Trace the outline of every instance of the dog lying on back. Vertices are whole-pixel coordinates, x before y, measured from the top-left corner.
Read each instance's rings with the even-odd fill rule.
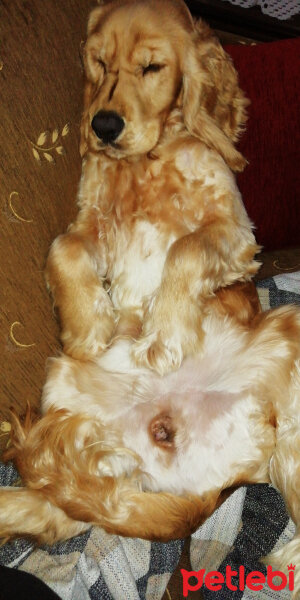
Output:
[[[258,268],[254,256],[258,249],[232,171],[242,170],[246,161],[233,146],[245,124],[247,100],[238,85],[238,77],[230,59],[206,25],[200,20],[196,25],[182,0],[115,0],[95,9],[90,16],[84,57],[86,78],[81,136],[83,168],[79,192],[79,215],[66,234],[56,239],[50,252],[47,267],[47,280],[61,317],[64,352],[83,361],[97,357],[108,345],[118,329],[118,323],[132,325],[138,339],[131,349],[135,364],[150,367],[162,375],[179,367],[183,358],[200,349],[203,335],[202,321],[207,299],[218,289],[238,281],[249,281]]]
[[[188,535],[202,523],[237,485],[271,481],[282,494],[291,516],[299,529],[300,517],[300,426],[299,417],[300,395],[300,310],[294,307],[283,307],[253,317],[253,306],[244,302],[236,291],[228,289],[212,300],[210,310],[203,320],[203,339],[202,352],[184,360],[179,370],[162,378],[148,369],[137,368],[131,356],[132,341],[120,336],[96,362],[82,362],[63,355],[51,361],[42,404],[44,416],[33,425],[28,417],[23,427],[16,418],[11,449],[6,458],[13,458],[23,480],[24,488],[4,488],[0,490],[0,537],[28,535],[42,542],[50,543],[76,535],[95,523],[110,533],[164,541]],[[268,559],[282,570],[300,560],[300,537],[298,528],[295,538]],[[295,591],[300,589],[299,571],[295,575]],[[224,316],[230,305],[234,315]]]

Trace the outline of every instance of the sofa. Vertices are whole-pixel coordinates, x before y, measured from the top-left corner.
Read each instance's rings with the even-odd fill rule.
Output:
[[[47,358],[60,352],[59,326],[45,285],[43,271],[48,250],[53,239],[65,230],[76,214],[76,193],[80,176],[79,129],[82,106],[83,73],[82,56],[87,16],[94,3],[90,0],[68,0],[67,4],[50,0],[46,3],[35,0],[2,0],[0,25],[0,56],[1,102],[0,140],[1,222],[0,251],[1,347],[2,383],[0,409],[0,449],[9,446],[10,408],[22,416],[28,403],[38,412]],[[238,179],[247,210],[256,227],[257,240],[262,246],[261,267],[257,280],[264,309],[282,301],[299,301],[300,242],[299,159],[299,72],[300,38],[253,45],[232,44],[227,47],[240,74],[241,86],[251,99],[248,128],[240,143],[240,148],[250,163]],[[181,556],[184,540],[164,545],[132,540],[122,540],[94,530],[90,537],[80,536],[73,547],[70,541],[55,548],[35,551],[29,541],[21,540],[8,544],[0,552],[0,565],[14,566],[36,574],[43,579],[63,598],[161,598]],[[12,465],[0,465],[0,485],[18,483],[18,476]],[[243,490],[236,498],[236,516],[241,517],[247,490]],[[232,532],[238,533],[238,519],[229,533],[228,549],[232,548]],[[288,284],[283,284],[270,277],[287,275]],[[266,490],[261,492],[266,504],[272,500]],[[119,567],[127,561],[131,569],[121,572]],[[288,523],[284,508],[278,499],[279,509]],[[193,539],[191,548],[200,546]],[[227,519],[225,502],[223,519]]]

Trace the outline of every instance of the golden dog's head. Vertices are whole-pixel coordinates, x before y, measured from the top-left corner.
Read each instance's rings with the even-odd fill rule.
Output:
[[[86,82],[82,128],[81,150],[83,155],[87,150],[96,151],[104,150],[106,154],[118,158],[148,153],[156,147],[160,139],[172,109],[177,108],[181,112],[183,125],[190,133],[218,151],[232,168],[238,170],[244,167],[244,159],[235,149],[233,145],[246,118],[245,108],[247,101],[238,86],[237,75],[230,59],[204,23],[194,23],[188,10],[181,0],[115,0],[93,10],[88,23],[88,37],[85,49]]]

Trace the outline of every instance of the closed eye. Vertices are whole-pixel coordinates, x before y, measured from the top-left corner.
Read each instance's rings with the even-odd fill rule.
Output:
[[[163,69],[165,65],[163,65],[155,63],[150,63],[147,67],[143,67],[143,76],[144,76],[148,73],[154,73],[159,71]]]

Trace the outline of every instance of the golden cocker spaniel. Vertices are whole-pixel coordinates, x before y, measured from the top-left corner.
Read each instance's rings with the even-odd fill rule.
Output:
[[[131,350],[136,364],[149,367],[162,374],[178,368],[183,358],[198,351],[203,339],[202,323],[207,301],[218,289],[238,281],[248,281],[259,267],[254,258],[258,248],[232,172],[244,169],[245,161],[234,145],[245,123],[247,100],[238,85],[237,74],[229,57],[204,22],[195,23],[182,0],[114,0],[94,9],[90,16],[84,57],[86,77],[81,135],[83,167],[78,199],[79,215],[67,233],[58,237],[52,245],[47,264],[47,280],[60,313],[64,351],[75,358],[92,359],[108,346],[114,334],[128,332],[138,330],[136,342]]]

